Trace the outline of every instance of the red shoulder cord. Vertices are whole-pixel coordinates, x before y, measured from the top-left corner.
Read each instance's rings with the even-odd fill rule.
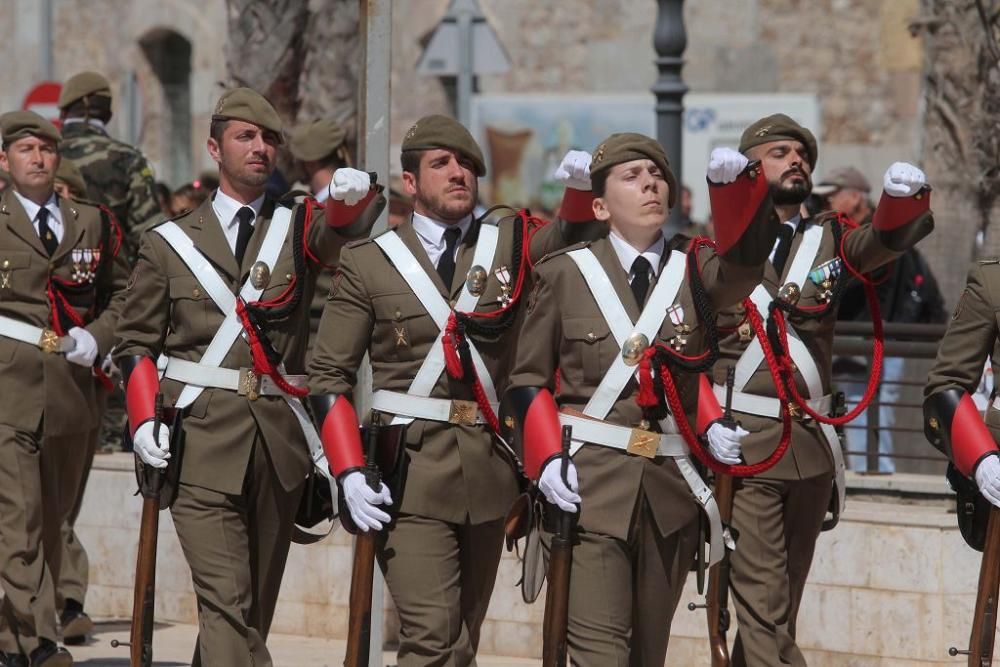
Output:
[[[458,351],[465,341],[464,328],[459,326],[457,315],[470,318],[494,319],[519,304],[531,264],[530,249],[531,239],[538,230],[548,222],[531,215],[525,208],[517,211],[518,223],[522,225],[522,236],[521,261],[510,299],[506,305],[489,312],[469,312],[457,313],[453,311],[449,316],[442,342],[444,349],[445,367],[449,376],[457,380],[462,380],[466,374]],[[472,392],[480,411],[493,431],[499,432],[498,419],[486,395],[483,385],[474,368],[470,364]]]
[[[336,266],[326,264],[319,259],[312,251],[309,246],[309,234],[313,218],[313,210],[319,203],[312,197],[306,197],[303,201],[304,210],[303,237],[303,252],[305,256],[319,266],[328,271],[336,270]]]

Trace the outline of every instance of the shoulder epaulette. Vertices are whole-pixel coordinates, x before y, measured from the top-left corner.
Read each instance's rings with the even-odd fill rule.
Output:
[[[517,210],[505,205],[498,205],[490,208],[481,216],[477,220],[482,224],[487,224],[497,226],[504,220],[512,217],[517,214]]]
[[[542,257],[539,261],[535,262],[535,266],[559,256],[575,250],[587,247],[593,242],[590,240],[585,240],[553,251]]]

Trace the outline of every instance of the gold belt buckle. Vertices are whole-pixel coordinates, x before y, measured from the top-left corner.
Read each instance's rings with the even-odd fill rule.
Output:
[[[243,369],[238,393],[247,397],[251,401],[256,401],[260,395],[260,377],[251,369]]]
[[[651,459],[656,456],[659,444],[660,434],[636,428],[632,428],[627,449],[628,454],[646,457]]]
[[[450,403],[449,423],[461,425],[472,426],[476,425],[478,406],[474,401],[458,400],[452,400]]]
[[[794,401],[787,402],[787,408],[790,416],[793,420],[800,421],[804,421],[804,413],[800,406]]]
[[[59,352],[59,336],[53,330],[45,329],[42,333],[37,346],[45,353],[53,354]]]

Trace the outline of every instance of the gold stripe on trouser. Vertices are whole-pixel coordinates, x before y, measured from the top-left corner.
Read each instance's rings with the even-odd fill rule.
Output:
[[[634,516],[627,542],[599,533],[580,531],[574,547],[570,581],[568,640],[569,656],[572,664],[581,667],[662,667],[665,661],[671,623],[696,551],[698,536],[697,520],[666,536],[661,535],[644,495],[639,493],[639,508]],[[543,539],[547,547],[549,539],[547,534]]]
[[[737,532],[737,547],[732,556],[731,588],[738,624],[732,659],[733,667],[806,666],[806,661],[795,641],[797,613],[823,519],[828,508],[832,486],[830,475],[816,478],[790,481],[748,478],[737,483],[731,524]]]
[[[400,514],[390,529],[381,533],[378,554],[380,565],[400,618],[398,667],[464,667],[474,665],[480,628],[485,617],[495,581],[503,544],[503,519],[477,524],[456,524],[409,514]]]
[[[80,457],[73,457],[80,444],[78,437],[48,437],[0,426],[0,582],[4,595],[0,613],[0,651],[28,653],[36,647],[38,638],[57,639],[55,624],[56,613],[53,579],[57,575],[61,553],[61,525],[72,507],[76,490],[74,465]]]
[[[265,667],[273,664],[265,643],[271,623],[290,544],[294,519],[303,487],[290,492],[284,490],[258,433],[241,495],[231,495],[182,483],[171,511],[179,540],[191,572],[198,604],[199,634],[192,663],[193,667]]]

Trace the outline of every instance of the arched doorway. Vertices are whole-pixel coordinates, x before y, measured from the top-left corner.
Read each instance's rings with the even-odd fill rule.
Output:
[[[193,179],[191,128],[191,42],[180,34],[167,28],[157,28],[146,33],[139,41],[139,45],[148,62],[160,88],[157,95],[161,105],[157,142],[161,147],[162,173],[158,176],[175,188]]]

